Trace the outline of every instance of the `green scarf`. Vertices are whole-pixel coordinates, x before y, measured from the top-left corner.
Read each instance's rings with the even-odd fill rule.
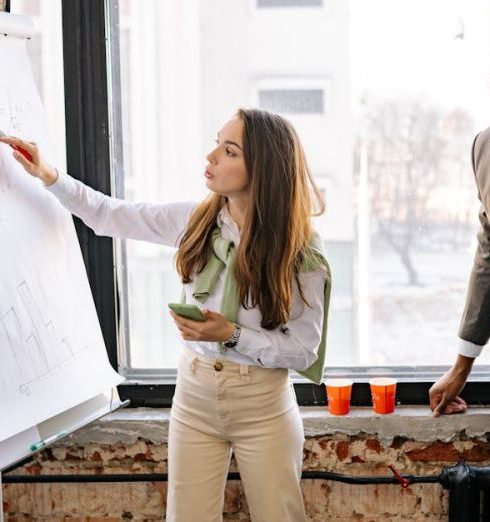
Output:
[[[213,292],[218,278],[222,271],[226,270],[223,295],[220,312],[231,322],[236,322],[240,305],[237,284],[234,274],[235,247],[233,241],[222,238],[220,227],[213,230],[211,239],[212,247],[210,258],[203,270],[195,276],[193,296],[197,301],[204,304],[208,298]],[[318,350],[318,356],[315,362],[308,368],[297,373],[319,385],[322,381],[326,347],[327,322],[331,287],[331,277],[329,265],[322,251],[322,245],[319,237],[315,236],[310,244],[310,249],[301,266],[301,272],[307,272],[325,269],[327,276],[324,291],[324,316],[321,339]],[[220,342],[217,347],[222,354],[228,349]],[[185,293],[183,292],[183,301],[185,301]]]

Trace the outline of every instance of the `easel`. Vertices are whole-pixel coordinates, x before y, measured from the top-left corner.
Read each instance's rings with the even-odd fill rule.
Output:
[[[5,469],[9,468],[21,462],[39,452],[47,448],[55,442],[57,443],[73,433],[108,414],[126,406],[131,402],[128,400],[123,401],[117,400],[117,404],[113,404],[112,400],[97,409],[93,414],[85,415],[82,422],[76,422],[67,426],[63,426],[62,433],[58,427],[52,432],[43,437],[43,445],[34,451],[30,448],[26,448],[25,454],[20,459],[18,456],[0,469],[0,522],[4,522],[3,513],[3,500],[2,473]],[[97,402],[104,394],[98,396],[72,409],[82,411],[90,407],[97,407]],[[58,417],[62,417],[63,413],[51,419],[49,419],[40,425],[54,426],[55,425],[52,421]],[[44,443],[45,438],[52,441]],[[32,441],[33,443],[39,441]]]

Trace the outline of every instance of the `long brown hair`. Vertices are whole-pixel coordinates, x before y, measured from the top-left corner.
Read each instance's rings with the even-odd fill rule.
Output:
[[[297,283],[302,300],[307,304],[299,280],[299,271],[312,237],[311,216],[324,213],[324,203],[320,192],[312,179],[300,141],[292,125],[279,115],[256,109],[239,109],[236,115],[244,121],[243,146],[245,165],[251,184],[251,205],[246,215],[236,256],[235,271],[241,305],[246,308],[259,307],[262,317],[261,326],[266,329],[273,329],[288,321],[291,313],[293,280]],[[176,267],[183,283],[190,283],[193,273],[199,273],[207,263],[210,253],[210,239],[219,212],[226,202],[226,197],[212,193],[195,209],[183,234],[176,257]],[[313,194],[317,202],[316,209],[313,203]]]

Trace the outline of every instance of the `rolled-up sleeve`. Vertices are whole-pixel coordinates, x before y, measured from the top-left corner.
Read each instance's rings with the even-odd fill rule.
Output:
[[[98,235],[119,238],[140,240],[172,246],[177,246],[180,237],[196,204],[195,202],[172,203],[168,204],[146,203],[136,203],[108,196],[91,188],[68,175],[60,173],[56,182],[45,187],[53,194],[68,211],[79,218]]]
[[[296,289],[293,299],[302,311],[296,314],[293,306],[292,318],[283,326],[275,330],[253,329],[242,325],[242,329],[239,341],[235,347],[236,351],[249,357],[261,366],[269,368],[287,368],[295,370],[306,370],[317,358],[318,348],[321,340],[324,317],[325,283],[327,275],[322,271],[300,273],[300,281],[304,294],[309,306],[302,302]]]

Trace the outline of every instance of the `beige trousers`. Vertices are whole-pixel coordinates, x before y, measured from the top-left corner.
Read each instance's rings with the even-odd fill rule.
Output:
[[[300,484],[304,435],[303,427],[293,388],[289,381],[287,370],[250,367],[229,362],[212,360],[197,355],[190,349],[184,348],[179,364],[176,389],[170,417],[168,461],[169,475],[166,521],[171,522],[222,522],[225,486],[232,450],[235,456],[253,522],[305,522],[305,514]]]

